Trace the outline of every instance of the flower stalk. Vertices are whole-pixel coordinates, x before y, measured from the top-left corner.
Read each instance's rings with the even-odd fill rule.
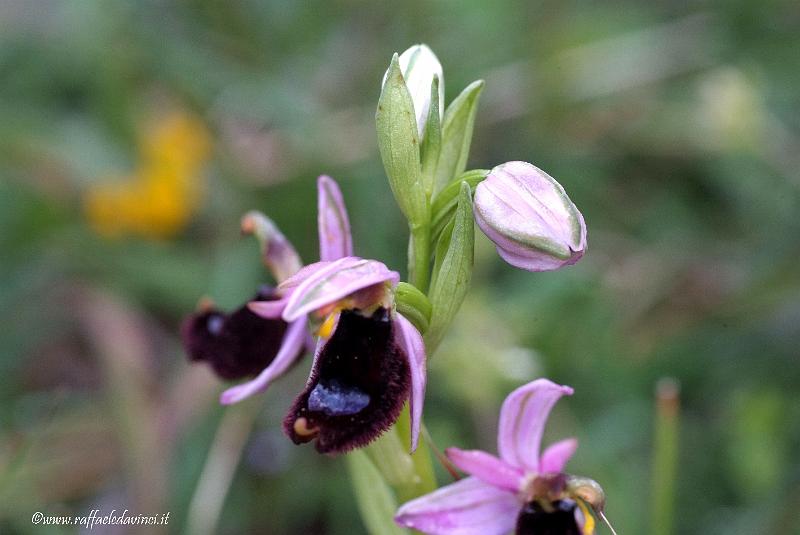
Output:
[[[676,380],[669,378],[663,378],[656,384],[656,407],[655,424],[654,459],[652,481],[652,534],[657,535],[671,535],[674,531],[675,489],[677,475],[679,420],[679,397],[680,387]]]
[[[489,170],[477,169],[475,170],[469,170],[463,173],[441,190],[434,198],[431,208],[431,236],[434,243],[437,241],[446,225],[452,218],[458,204],[459,197],[462,182],[466,182],[470,187],[471,191],[474,192],[476,187],[487,177]]]
[[[416,450],[411,455],[413,467],[413,475],[408,484],[396,487],[398,498],[401,502],[421,496],[436,489],[438,485],[434,471],[431,453],[427,442],[426,433],[423,425],[423,432]],[[407,403],[394,426],[403,444],[407,444],[411,433],[411,424],[409,407]]]
[[[236,407],[227,408],[220,423],[190,503],[188,512],[186,533],[202,535],[209,535],[215,533],[225,500],[256,418],[262,405],[253,399]]]
[[[423,291],[426,291],[429,283],[430,273],[430,226],[427,222],[424,224],[410,227],[409,250],[409,279],[412,284]]]

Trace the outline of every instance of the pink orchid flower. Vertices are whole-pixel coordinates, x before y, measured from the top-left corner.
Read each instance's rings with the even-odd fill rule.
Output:
[[[500,413],[498,440],[499,458],[484,451],[450,448],[445,452],[452,463],[470,476],[405,504],[398,510],[395,521],[400,525],[430,534],[447,535],[503,535],[511,532],[534,535],[543,534],[588,535],[594,532],[594,520],[588,510],[586,499],[579,499],[568,491],[568,477],[562,471],[578,446],[574,437],[557,442],[540,453],[540,445],[545,424],[551,409],[560,397],[574,393],[571,387],[558,385],[546,379],[539,379],[517,389],[506,398]]]
[[[415,450],[418,440],[426,379],[424,345],[420,334],[408,320],[394,310],[394,290],[399,280],[399,274],[377,261],[352,256],[352,242],[348,217],[339,188],[331,178],[323,176],[318,180],[319,206],[320,262],[305,266],[278,286],[279,299],[249,302],[249,310],[268,321],[284,321],[288,326],[281,349],[273,361],[254,379],[226,390],[221,396],[222,404],[232,404],[264,390],[292,365],[295,348],[302,346],[307,324],[311,324],[318,338],[311,372],[305,388],[295,400],[284,422],[284,431],[296,444],[316,440],[316,449],[323,453],[339,453],[363,446],[376,438],[395,422],[406,399],[410,400],[412,436],[410,449]]]

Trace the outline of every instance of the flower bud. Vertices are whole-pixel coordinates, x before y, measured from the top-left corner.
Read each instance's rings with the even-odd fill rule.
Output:
[[[483,182],[477,186],[474,201],[475,219],[482,231],[494,242],[501,257],[513,266],[530,271],[548,271],[576,263],[584,254],[586,247],[586,229],[583,217],[557,181],[541,170],[526,162],[515,161],[502,164],[494,168]]]
[[[413,103],[420,139],[422,139],[431,103],[431,87],[435,74],[438,78],[440,120],[444,110],[444,83],[442,66],[433,51],[426,44],[418,44],[409,48],[398,57],[401,71]],[[384,85],[389,71],[383,80]]]

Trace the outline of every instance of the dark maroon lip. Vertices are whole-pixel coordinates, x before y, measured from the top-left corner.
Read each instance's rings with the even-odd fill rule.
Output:
[[[410,371],[406,354],[394,341],[394,327],[387,309],[380,308],[368,317],[357,311],[345,311],[341,313],[336,329],[317,357],[310,379],[302,393],[297,397],[284,421],[284,430],[296,444],[316,440],[316,449],[322,453],[341,453],[365,445],[373,440],[395,422],[410,391]]]
[[[207,362],[217,375],[224,380],[237,380],[254,376],[259,373],[271,363],[277,354],[288,325],[281,319],[267,319],[254,314],[245,303],[229,314],[212,307],[191,315],[184,320],[181,329],[183,345],[191,362]],[[279,298],[274,288],[263,284],[251,300],[268,301],[275,300]]]
[[[538,501],[528,503],[524,505],[518,517],[515,531],[515,535],[582,535],[582,531],[576,520],[575,516],[577,505],[575,501],[566,499],[546,503],[547,508]]]

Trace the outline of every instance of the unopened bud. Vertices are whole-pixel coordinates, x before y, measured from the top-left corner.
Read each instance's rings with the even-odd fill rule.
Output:
[[[422,139],[431,103],[431,86],[433,82],[434,75],[438,77],[440,119],[444,109],[444,83],[442,67],[434,52],[425,44],[418,44],[409,48],[399,56],[400,69],[412,100],[420,139]],[[384,75],[384,84],[386,79],[386,75]]]
[[[546,173],[529,163],[515,161],[496,166],[477,187],[474,200],[475,219],[482,231],[494,242],[501,257],[513,266],[530,271],[548,271],[576,263],[584,254],[586,247],[586,226],[582,215],[569,198],[560,184]]]
[[[566,493],[571,497],[580,499],[590,505],[595,512],[600,512],[604,511],[605,505],[605,494],[601,486],[594,480],[584,477],[570,475],[567,477],[566,486]]]

